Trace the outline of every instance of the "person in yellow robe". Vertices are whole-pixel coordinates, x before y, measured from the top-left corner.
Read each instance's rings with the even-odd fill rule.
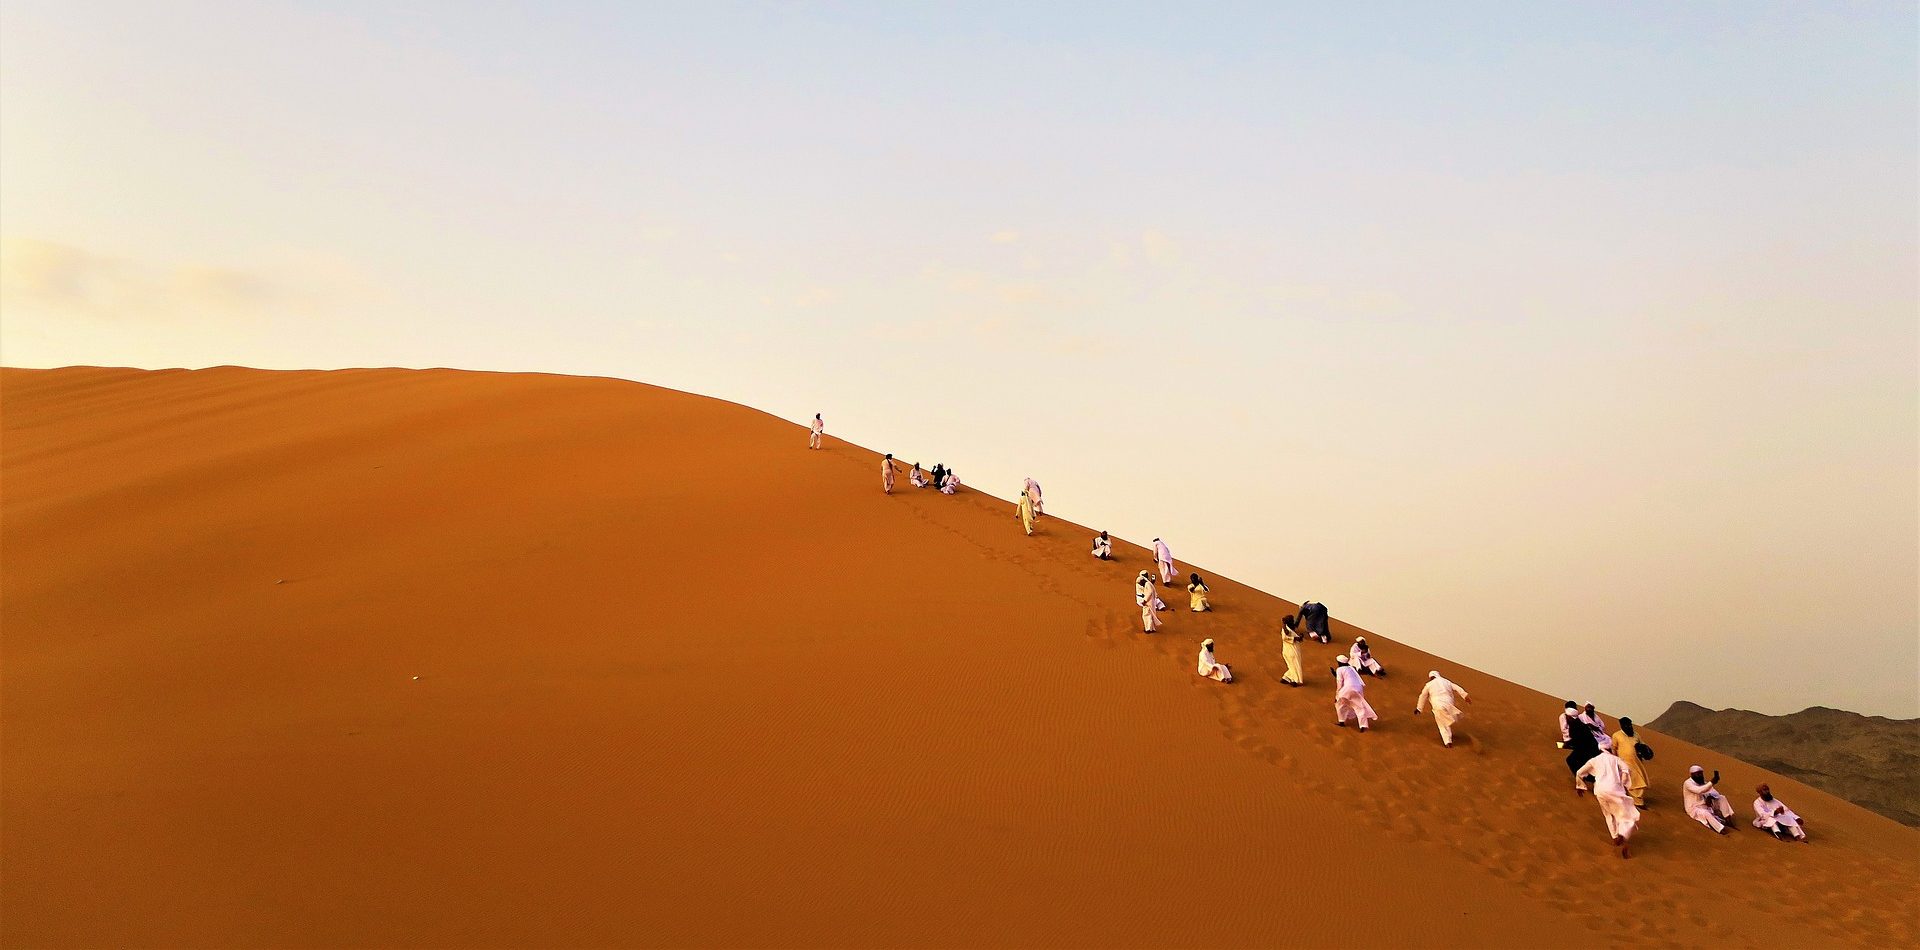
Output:
[[[1298,629],[1298,621],[1295,615],[1289,614],[1284,619],[1281,633],[1282,639],[1282,651],[1286,669],[1281,678],[1284,684],[1295,687],[1303,685],[1302,664],[1299,645],[1304,636]]]
[[[1620,727],[1612,736],[1614,751],[1627,765],[1629,776],[1627,790],[1636,807],[1645,807],[1645,791],[1649,784],[1646,773],[1644,761],[1638,756],[1636,747],[1641,741],[1630,718],[1621,717],[1619,721]]]
[[[1206,612],[1212,610],[1207,596],[1209,589],[1198,573],[1191,573],[1188,588],[1190,595],[1190,611],[1195,612]]]
[[[1020,495],[1018,506],[1018,516],[1023,523],[1026,535],[1030,536],[1033,532],[1034,508],[1032,500],[1027,491],[1023,490]]]

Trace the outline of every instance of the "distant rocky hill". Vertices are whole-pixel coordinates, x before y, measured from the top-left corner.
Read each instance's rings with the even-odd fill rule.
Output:
[[[1905,824],[1920,828],[1920,733],[1920,719],[1893,719],[1816,706],[1785,716],[1771,716],[1740,709],[1712,710],[1681,700],[1646,726],[1652,729],[1715,750],[1796,779]]]

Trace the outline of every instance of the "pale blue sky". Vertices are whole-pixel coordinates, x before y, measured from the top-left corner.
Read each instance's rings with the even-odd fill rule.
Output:
[[[1164,534],[1181,556],[1496,673],[1646,718],[1676,698],[1780,712],[1816,703],[1908,716],[1920,714],[1920,378],[1915,7],[1890,4],[633,4],[51,3],[0,3],[0,222],[6,277],[0,355],[9,365],[451,366],[616,375],[722,396],[798,420],[819,409],[840,434],[908,460],[944,461],[1001,495],[1033,473],[1059,512],[1140,539]]]

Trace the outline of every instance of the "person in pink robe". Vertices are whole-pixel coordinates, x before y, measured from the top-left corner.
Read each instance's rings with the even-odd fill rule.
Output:
[[[895,485],[895,477],[898,466],[892,455],[888,452],[883,459],[881,469],[883,489],[884,493],[890,495]]]

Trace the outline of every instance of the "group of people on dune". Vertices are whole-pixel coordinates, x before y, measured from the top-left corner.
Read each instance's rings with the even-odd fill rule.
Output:
[[[1621,716],[1618,729],[1609,735],[1593,704],[1568,700],[1558,720],[1561,738],[1557,746],[1567,750],[1566,763],[1573,775],[1576,796],[1591,791],[1602,812],[1609,835],[1623,857],[1630,857],[1630,841],[1638,825],[1649,783],[1645,764],[1654,757],[1653,749],[1641,739],[1631,718]],[[1686,815],[1717,834],[1726,834],[1735,829],[1733,806],[1716,787],[1722,777],[1716,769],[1709,778],[1702,766],[1694,765],[1682,785],[1682,804]],[[1782,840],[1807,842],[1804,820],[1774,796],[1768,784],[1760,784],[1753,805],[1754,825]]]
[[[1640,737],[1631,718],[1619,718],[1619,729],[1609,734],[1593,704],[1568,701],[1559,719],[1559,748],[1567,750],[1566,761],[1579,796],[1591,791],[1600,807],[1608,833],[1623,857],[1630,857],[1630,841],[1638,825],[1648,783],[1645,763],[1653,758],[1652,750]],[[1373,654],[1364,636],[1357,636],[1331,667],[1336,725],[1343,728],[1352,719],[1363,734],[1379,717],[1367,700],[1364,677],[1386,677],[1387,669]],[[1292,688],[1305,685],[1300,647],[1302,641],[1332,642],[1326,605],[1309,600],[1281,621],[1282,655],[1286,668],[1279,681]],[[1685,814],[1719,835],[1733,831],[1733,807],[1716,787],[1721,778],[1717,769],[1709,779],[1702,767],[1693,765],[1681,787]],[[1174,586],[1178,575],[1169,545],[1157,536],[1152,542],[1153,567],[1136,575],[1134,596],[1145,635],[1159,632],[1164,624],[1159,612],[1168,609],[1157,588]],[[1461,704],[1472,703],[1468,692],[1436,671],[1430,671],[1414,705],[1416,716],[1430,708],[1444,747],[1453,747],[1453,728],[1463,716]],[[1782,840],[1807,841],[1804,821],[1763,784],[1757,787],[1753,824]],[[1028,476],[1020,491],[1014,514],[1030,537],[1045,510],[1040,485]],[[961,484],[952,469],[936,463],[930,475],[915,462],[908,471],[910,484],[953,494]],[[1225,684],[1235,681],[1230,667],[1217,659],[1213,638],[1201,642],[1196,670],[1199,675]],[[1189,610],[1194,613],[1211,613],[1210,587],[1196,571],[1188,574]],[[1105,530],[1092,539],[1091,556],[1103,561],[1114,560],[1112,539]],[[889,495],[893,491],[898,464],[889,453],[882,460],[882,488]],[[819,450],[824,432],[821,414],[815,414],[808,447]]]

